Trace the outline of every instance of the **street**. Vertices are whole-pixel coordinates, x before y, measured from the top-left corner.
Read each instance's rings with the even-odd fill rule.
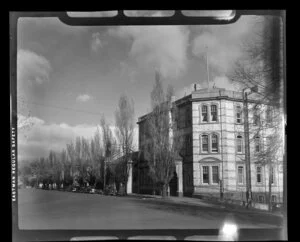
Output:
[[[108,196],[93,194],[72,193],[68,192],[31,189],[18,189],[19,229],[214,229],[222,227],[225,221],[235,222],[239,228],[268,228],[281,226],[282,221],[280,217],[272,215],[246,212],[232,211],[212,206],[193,205],[168,202],[161,199],[148,199],[130,196],[124,197]]]

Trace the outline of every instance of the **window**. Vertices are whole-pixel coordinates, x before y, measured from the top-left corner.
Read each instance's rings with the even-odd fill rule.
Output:
[[[272,110],[270,106],[268,106],[266,110],[266,121],[267,123],[271,123],[272,121]]]
[[[179,128],[185,128],[186,120],[186,115],[185,110],[184,108],[180,108],[179,111]]]
[[[263,195],[259,195],[259,203],[264,203],[265,197]]]
[[[272,166],[270,169],[270,181],[273,186],[274,183],[274,169]]]
[[[255,108],[254,113],[254,125],[259,125],[260,123],[260,115],[258,110],[256,109],[258,108]]]
[[[192,124],[191,119],[191,110],[189,106],[188,109],[187,107],[185,111],[186,115],[186,127],[187,127],[191,126],[191,122]]]
[[[236,109],[236,123],[242,123],[242,110],[241,106],[237,106]]]
[[[191,149],[192,137],[191,135],[186,135],[185,138],[185,150],[186,154],[190,154],[191,152],[190,153]]]
[[[202,122],[208,122],[208,112],[207,107],[208,106],[204,105],[202,107]]]
[[[209,182],[209,167],[208,166],[204,166],[202,167],[203,171],[203,183],[204,183],[208,184]]]
[[[212,137],[212,152],[218,152],[218,136],[215,134],[213,134]]]
[[[256,169],[256,171],[257,183],[261,183],[262,181],[262,169],[259,165]]]
[[[242,153],[243,151],[243,139],[241,135],[238,135],[236,139],[237,151],[238,153]]]
[[[202,152],[208,152],[208,135],[202,135]]]
[[[215,183],[219,183],[219,169],[218,168],[220,167],[216,166],[212,166],[212,177],[213,181],[211,182]]]
[[[256,153],[260,152],[260,137],[258,136],[256,137],[255,138],[255,152],[258,152]]]
[[[276,203],[277,201],[277,196],[276,195],[272,195],[271,201],[273,202],[271,203]]]
[[[212,121],[216,122],[217,120],[217,105],[211,105],[211,121]]]
[[[238,166],[238,182],[239,184],[243,184],[244,182],[244,167],[242,166]]]

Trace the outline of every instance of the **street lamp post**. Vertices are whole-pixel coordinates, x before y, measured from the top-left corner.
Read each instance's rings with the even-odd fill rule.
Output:
[[[246,193],[247,207],[248,207],[252,200],[252,196],[251,179],[251,171],[250,152],[250,148],[249,131],[249,127],[248,108],[248,93],[244,91],[249,88],[244,88],[242,92],[243,96],[243,103],[244,119],[244,123],[245,143],[245,150],[246,178]],[[255,86],[251,88],[251,90],[250,94],[253,92],[257,92],[257,86]]]

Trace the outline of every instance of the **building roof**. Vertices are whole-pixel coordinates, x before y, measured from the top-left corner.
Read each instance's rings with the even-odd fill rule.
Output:
[[[174,101],[173,103],[177,105],[186,104],[184,103],[196,101],[217,100],[224,99],[241,102],[243,101],[243,93],[241,92],[226,90],[225,88],[221,88],[213,87],[215,88],[210,88],[198,89],[193,91],[188,95]],[[252,97],[248,97],[248,101],[251,103],[252,102],[257,102],[258,98],[253,95],[250,96]],[[139,123],[145,120],[145,119],[149,113],[139,117],[137,123]]]

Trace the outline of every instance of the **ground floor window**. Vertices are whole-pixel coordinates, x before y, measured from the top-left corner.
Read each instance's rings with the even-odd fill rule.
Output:
[[[259,203],[264,203],[264,199],[265,200],[263,195],[259,195]]]
[[[242,166],[238,166],[238,182],[239,184],[243,184],[244,182],[244,167]]]
[[[277,201],[277,196],[276,195],[272,195],[272,203],[276,203]]]
[[[209,182],[209,166],[204,166],[202,167],[203,171],[203,183],[204,183],[208,184]]]
[[[219,167],[217,166],[212,166],[212,177],[213,181],[211,182],[215,183],[219,183]]]

